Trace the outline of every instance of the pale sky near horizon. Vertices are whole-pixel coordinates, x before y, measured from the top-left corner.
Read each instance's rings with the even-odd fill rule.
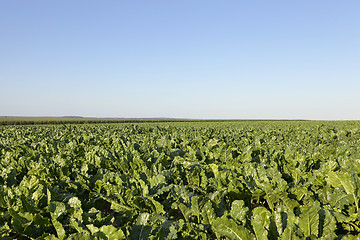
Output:
[[[0,116],[67,116],[71,115],[91,117],[149,117],[271,119],[360,119],[360,1],[311,0],[293,1],[241,1],[229,0],[225,1],[199,0],[99,1],[78,0],[74,1],[16,0],[18,1],[0,1]]]

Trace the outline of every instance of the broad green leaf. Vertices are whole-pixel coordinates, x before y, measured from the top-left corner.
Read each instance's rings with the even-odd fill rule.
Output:
[[[287,196],[283,196],[282,194],[281,199],[288,209],[293,212],[295,208],[299,206],[300,205],[296,200],[292,199]]]
[[[242,200],[236,200],[232,202],[230,214],[234,219],[239,221],[243,223],[244,225],[246,222],[246,216],[249,209],[247,209],[249,208],[244,206],[244,201]]]
[[[76,208],[81,208],[81,202],[77,197],[73,197],[69,199],[68,204],[71,206],[69,207]]]
[[[232,220],[231,219],[221,218],[217,218],[214,222],[212,226],[214,232],[220,235],[225,236],[231,239],[242,240],[248,240],[255,239],[254,235],[251,234],[249,230],[247,230],[244,226],[238,225]]]
[[[301,213],[299,218],[299,222],[298,224],[300,228],[303,232],[306,237],[318,237],[319,229],[319,216],[318,212],[320,207],[318,203],[317,203],[313,205],[309,207],[310,206],[302,206],[301,209]]]
[[[159,202],[155,200],[151,197],[149,197],[149,198],[151,202],[154,206],[155,210],[155,213],[159,214],[163,214],[165,213],[163,205]]]
[[[173,194],[178,198],[180,202],[183,202],[187,204],[190,204],[190,200],[193,195],[194,197],[194,194],[193,194],[187,190],[185,186],[182,186],[176,185],[171,189],[173,190]]]
[[[251,221],[256,237],[256,239],[267,239],[268,232],[269,228],[271,214],[266,208],[262,207],[258,207],[252,210],[253,215]]]
[[[347,194],[352,195],[355,202],[355,204],[358,211],[359,209],[358,205],[358,201],[359,201],[357,188],[355,180],[351,174],[346,172],[330,172],[327,178],[327,182],[332,186],[336,188],[343,188]]]
[[[111,204],[111,209],[115,211],[116,212],[129,211],[133,211],[135,210],[131,207],[121,204],[118,203],[113,201]]]
[[[89,232],[87,228],[79,221],[76,220],[78,219],[72,218],[70,220],[70,225],[79,233],[87,235]]]
[[[302,239],[296,234],[295,225],[293,224],[288,224],[284,231],[283,232],[281,236],[281,240],[295,240]]]
[[[28,177],[24,177],[24,178],[20,184],[20,186],[23,186],[30,190],[32,190],[37,187],[39,183],[39,179],[36,176],[32,175]]]
[[[320,220],[319,237],[320,235],[321,239],[335,239],[337,236],[335,232],[336,228],[336,222],[335,218],[331,215],[330,211],[325,209],[326,210],[323,209],[319,211],[320,218],[321,222]]]
[[[106,235],[109,240],[113,240],[111,239],[118,240],[125,239],[125,236],[122,230],[120,229],[116,229],[114,226],[110,225],[105,225],[101,227],[100,230],[102,232]]]
[[[177,232],[178,232],[174,225],[171,225],[169,228],[169,232],[166,238],[167,239],[171,240],[172,239],[177,239]]]
[[[193,215],[197,216],[197,220],[199,224],[200,220],[200,213],[199,200],[199,196],[193,196],[191,199],[191,204],[190,209],[191,215]]]
[[[208,224],[212,225],[216,218],[215,212],[212,206],[212,202],[210,200],[206,202],[201,210],[201,212],[202,220],[204,224]]]
[[[61,202],[57,202],[53,201],[54,202],[50,202],[49,206],[49,210],[51,214],[52,217],[56,219],[64,213],[65,213],[66,209],[66,208],[65,204]]]
[[[298,201],[302,200],[305,196],[309,194],[308,190],[307,188],[303,186],[300,186],[298,187],[293,188],[292,187],[291,192],[296,195],[297,199],[297,201]]]
[[[181,203],[180,204],[179,202],[178,207],[184,217],[185,222],[186,221],[189,221],[191,215],[191,211],[190,208],[188,208],[185,204]]]
[[[165,177],[163,175],[159,174],[155,176],[154,176],[149,179],[150,187],[151,188],[157,187],[158,185],[162,183],[166,183],[165,181]]]
[[[93,235],[99,231],[99,230],[100,229],[92,224],[89,224],[85,226],[90,230],[91,234],[93,234]]]
[[[136,220],[136,224],[139,225],[146,225],[150,217],[150,214],[148,213],[141,213]]]
[[[212,170],[214,174],[215,178],[217,178],[219,174],[218,165],[216,164],[212,164],[214,163],[210,164],[209,165]]]
[[[58,238],[62,240],[63,239],[65,238],[66,234],[66,233],[62,224],[54,218],[51,220],[54,227],[56,231]]]
[[[81,207],[81,202],[77,197],[74,197],[70,198],[68,202],[69,206],[73,208],[72,216],[77,219],[81,221],[82,221],[82,217],[83,211]]]
[[[282,240],[293,239],[291,240],[300,239],[302,236],[303,238],[303,235],[297,224],[299,220],[299,218],[295,216],[295,214],[291,212],[287,212],[285,221],[285,227],[286,227],[280,237],[281,237]]]
[[[150,218],[150,214],[148,213],[141,213],[137,218],[135,222],[135,225],[132,232],[131,239],[141,240],[142,239],[147,239],[150,233],[151,227],[152,226],[147,225],[148,222]]]
[[[352,195],[348,194],[345,194],[343,191],[336,189],[335,190],[329,197],[329,202],[333,207],[341,210],[347,205],[354,203],[354,199]]]
[[[144,181],[140,179],[139,181],[140,185],[140,189],[142,189],[142,196],[147,197],[149,193],[149,189],[145,182]]]
[[[43,186],[45,185],[39,184],[37,188],[33,193],[31,197],[34,201],[35,205],[38,205],[40,200],[45,196],[44,191],[45,187]]]
[[[356,186],[355,185],[352,179],[350,174],[343,172],[330,172],[329,174],[328,172],[327,182],[332,186],[336,188],[338,188],[343,187],[345,190],[347,194],[353,194],[355,191]]]
[[[342,223],[348,223],[356,220],[355,219],[355,218],[347,216],[339,212],[335,211],[331,211],[331,213],[335,218],[337,222]]]
[[[287,209],[284,205],[279,205],[276,209],[274,213],[273,212],[274,222],[275,222],[278,234],[280,234],[281,235],[285,229],[287,224],[287,220],[288,216]]]

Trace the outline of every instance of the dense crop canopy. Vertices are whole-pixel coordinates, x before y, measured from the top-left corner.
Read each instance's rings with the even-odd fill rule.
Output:
[[[349,239],[355,239],[360,232],[360,212],[359,208],[360,188],[360,122],[224,122],[220,123],[170,123],[34,126],[5,126],[0,129],[0,238],[5,239],[228,239]]]

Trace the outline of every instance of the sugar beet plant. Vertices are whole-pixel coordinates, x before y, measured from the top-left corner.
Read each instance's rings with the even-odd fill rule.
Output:
[[[221,123],[173,123],[31,126],[5,126],[0,128],[0,239],[262,239],[357,239],[360,232],[360,213],[359,209],[360,187],[360,122],[225,122]]]

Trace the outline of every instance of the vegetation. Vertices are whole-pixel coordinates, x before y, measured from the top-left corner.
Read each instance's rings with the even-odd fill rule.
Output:
[[[188,121],[190,120],[172,119],[165,119],[167,118],[161,119],[130,119],[122,118],[124,119],[112,118],[94,118],[72,117],[0,117],[0,126],[3,125],[43,125],[66,124],[95,124],[103,123],[101,124],[108,123],[132,123],[155,122],[171,122]],[[195,121],[197,120],[192,120]]]
[[[217,119],[210,120],[208,119],[204,120],[198,119],[188,119],[166,118],[143,118],[145,119],[137,118],[94,118],[72,117],[0,117],[0,126],[3,125],[43,125],[66,124],[93,124],[116,123],[153,123],[176,122],[236,122],[273,121],[294,121],[292,120],[239,120]],[[299,121],[306,121],[304,120],[296,120]]]
[[[249,121],[245,122],[192,122],[117,124],[100,124],[28,126],[1,126],[0,132],[0,238],[5,239],[284,239],[356,239],[360,231],[360,212],[359,208],[360,188],[360,122]]]

